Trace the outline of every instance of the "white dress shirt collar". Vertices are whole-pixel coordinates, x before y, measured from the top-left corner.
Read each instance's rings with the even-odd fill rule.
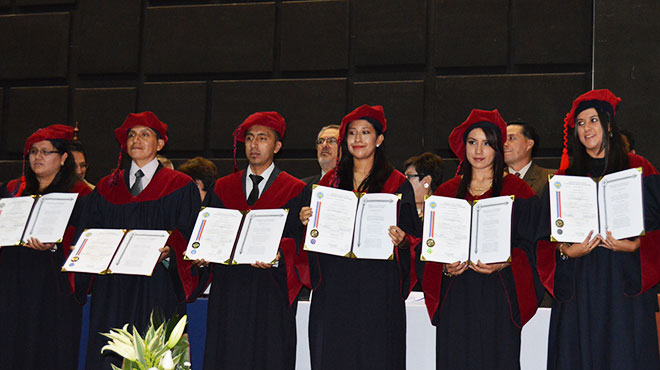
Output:
[[[519,171],[515,171],[513,168],[509,167],[509,173],[515,175],[515,173],[520,173],[520,178],[524,178],[527,172],[531,166],[532,165],[532,161],[531,160]]]
[[[259,176],[263,176],[263,180],[258,184],[259,194],[261,196],[269,179],[270,176],[275,168],[274,163],[270,163],[272,164]],[[253,183],[249,175],[254,174],[254,173],[249,165],[247,167],[245,181],[245,190],[246,200],[251,192],[253,187]]]
[[[158,168],[159,164],[158,160],[155,158],[141,168],[133,161],[132,161],[129,173],[129,189],[132,187],[136,180],[135,174],[138,170],[142,170],[144,175],[142,178],[142,189],[145,189],[153,177],[155,173]]]

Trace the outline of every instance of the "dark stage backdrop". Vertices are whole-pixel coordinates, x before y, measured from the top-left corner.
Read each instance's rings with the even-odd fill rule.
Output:
[[[498,109],[506,120],[523,119],[536,125],[542,137],[540,156],[549,157],[543,164],[556,167],[560,150],[563,118],[574,97],[594,86],[611,88],[624,99],[618,121],[637,135],[638,151],[660,165],[660,152],[655,144],[655,125],[660,115],[654,103],[660,83],[659,64],[660,6],[657,0],[641,0],[637,2],[569,0],[560,3],[544,0],[425,0],[285,1],[119,0],[0,0],[0,181],[20,176],[20,152],[26,137],[37,128],[50,124],[79,122],[82,142],[89,148],[89,179],[94,182],[114,168],[119,149],[112,132],[129,112],[152,110],[170,126],[170,140],[163,154],[178,162],[199,154],[217,161],[223,175],[231,171],[232,131],[248,114],[261,110],[278,110],[288,121],[284,150],[279,156],[280,166],[300,177],[316,173],[314,142],[317,131],[324,124],[337,123],[346,112],[363,103],[384,105],[390,131],[386,141],[389,157],[398,167],[408,157],[426,150],[449,156],[447,137],[451,129],[465,119],[471,108]],[[453,173],[456,163],[449,163],[445,179]]]

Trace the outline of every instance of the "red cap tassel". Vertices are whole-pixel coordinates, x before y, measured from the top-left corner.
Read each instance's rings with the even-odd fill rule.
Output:
[[[563,147],[562,154],[560,162],[560,166],[559,171],[563,174],[569,166],[569,158],[567,148],[568,121],[569,119],[570,114],[567,114],[567,115],[564,120],[563,141]]]
[[[118,157],[117,165],[115,169],[114,169],[110,178],[109,182],[111,186],[115,186],[120,183],[121,180],[120,175],[121,177],[120,172],[121,164],[123,153],[123,148],[122,148]]]

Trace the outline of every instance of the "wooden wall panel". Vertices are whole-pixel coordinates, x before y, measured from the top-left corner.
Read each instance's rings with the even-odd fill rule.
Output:
[[[69,45],[69,27],[70,17],[69,13],[50,13],[46,14],[12,15],[0,15],[0,68],[0,79],[53,78],[64,78],[67,74],[67,68]]]

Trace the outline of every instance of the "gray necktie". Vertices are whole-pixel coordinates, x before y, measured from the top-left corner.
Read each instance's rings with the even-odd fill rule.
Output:
[[[137,196],[143,190],[142,179],[143,175],[144,177],[144,173],[140,170],[138,170],[135,174],[136,179],[134,184],[133,185],[130,190],[131,195],[133,196]]]

